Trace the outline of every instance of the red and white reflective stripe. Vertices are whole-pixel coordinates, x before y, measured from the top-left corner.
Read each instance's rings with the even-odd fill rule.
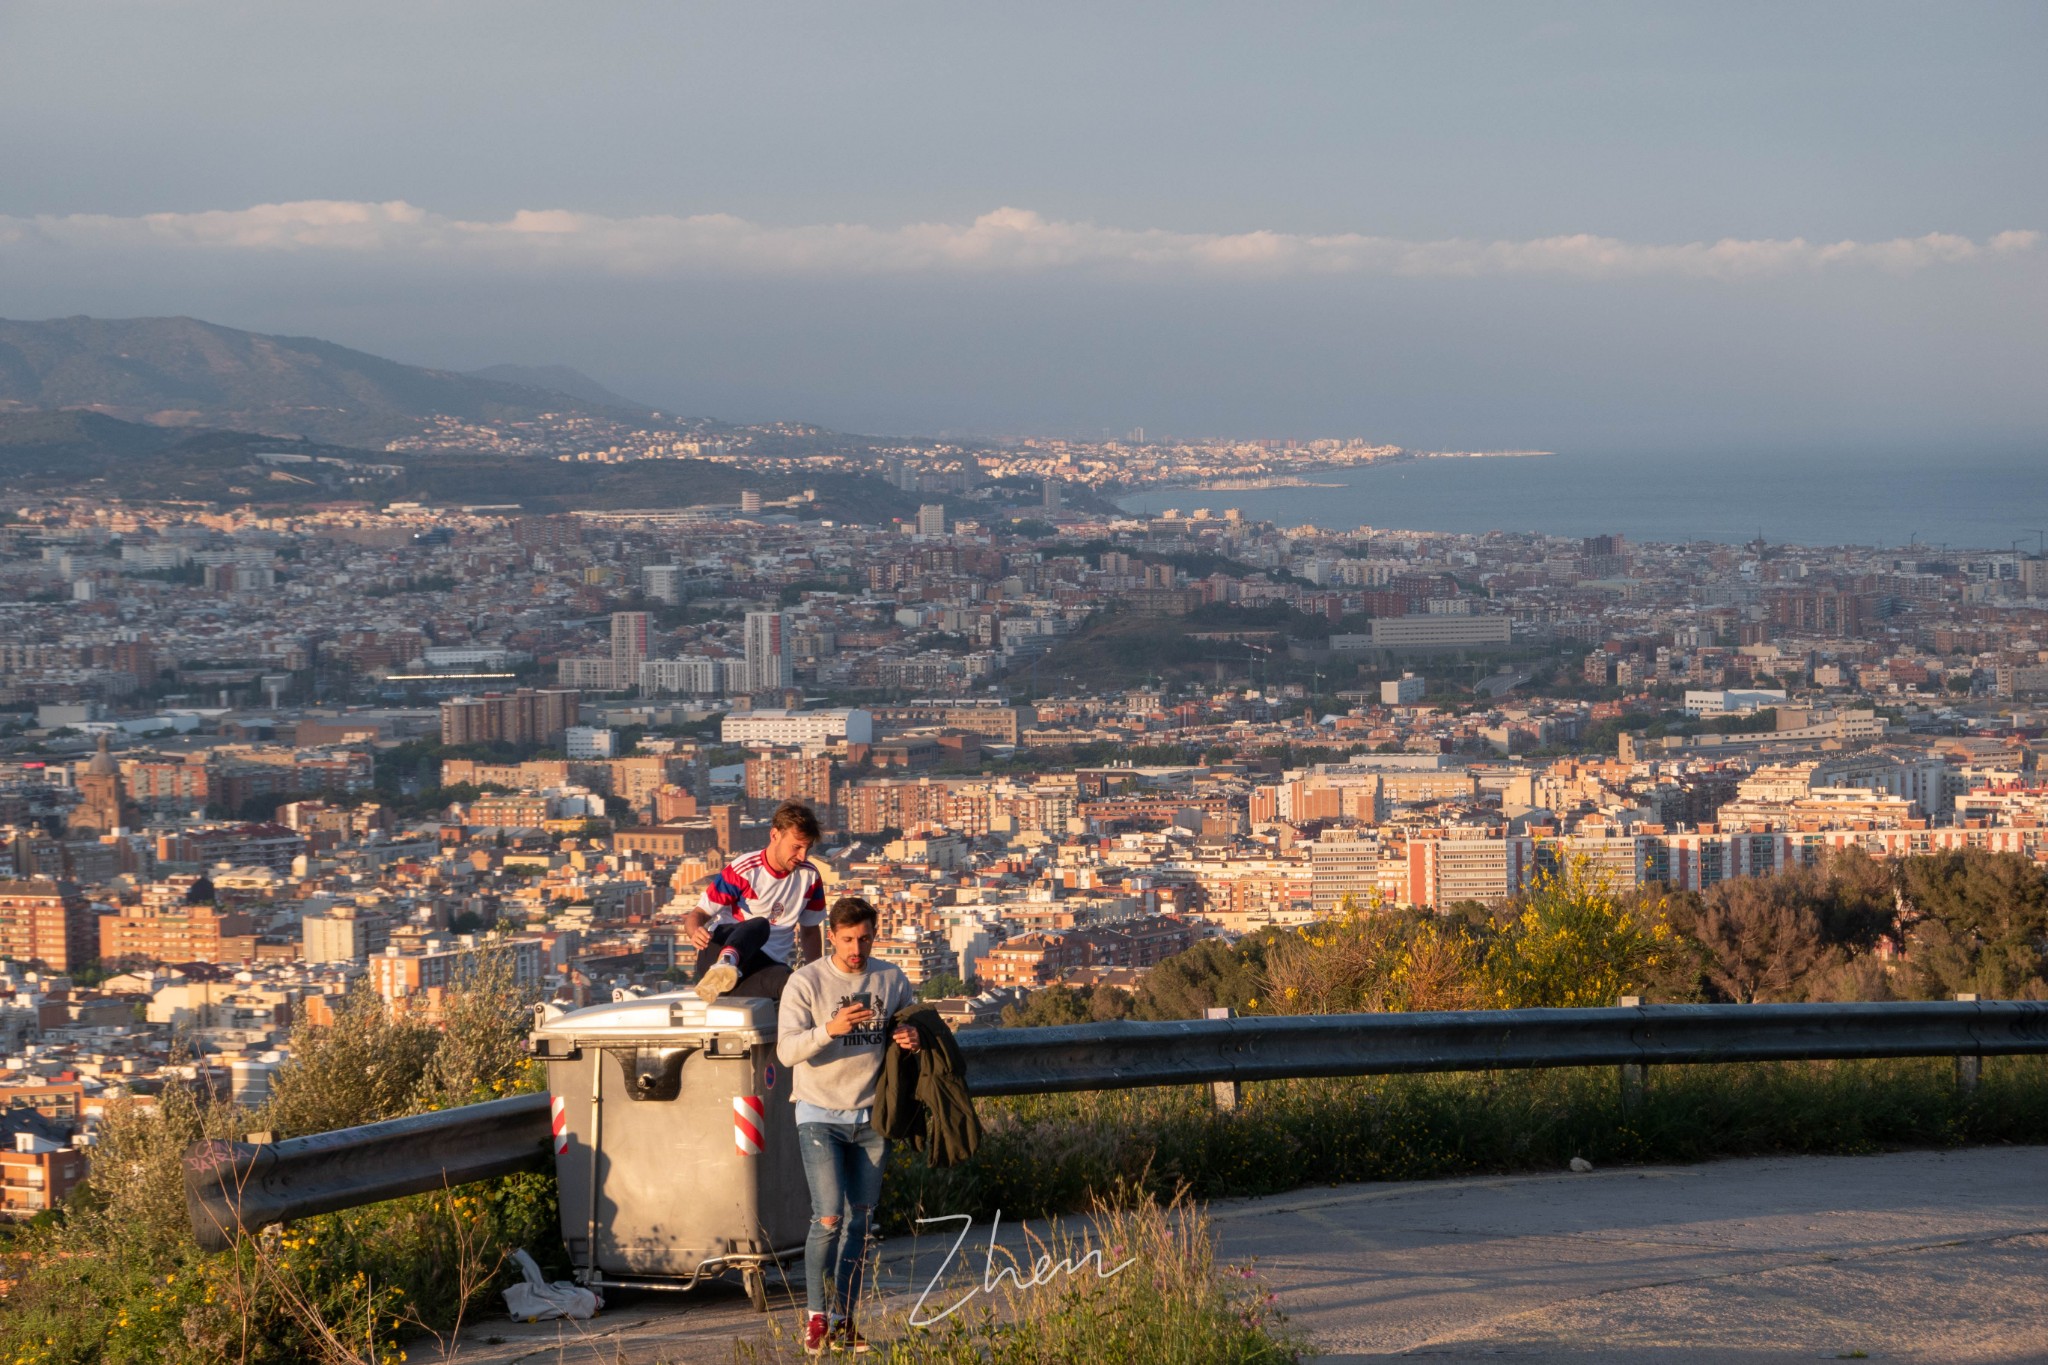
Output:
[[[566,1107],[564,1097],[554,1096],[551,1105],[551,1129],[554,1140],[554,1149],[557,1156],[564,1155],[568,1149],[569,1139],[566,1123]]]
[[[738,1153],[751,1156],[760,1154],[764,1143],[765,1107],[763,1099],[757,1096],[735,1096],[734,1103],[735,1140]]]

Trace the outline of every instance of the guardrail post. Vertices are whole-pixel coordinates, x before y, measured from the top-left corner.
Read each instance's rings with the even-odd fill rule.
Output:
[[[1220,1112],[1230,1112],[1237,1110],[1241,1096],[1239,1083],[1233,1080],[1213,1081],[1211,1086],[1214,1108]],[[1205,1010],[1205,1018],[1227,1020],[1236,1016],[1232,1007],[1210,1007]]]
[[[1633,1113],[1641,1108],[1645,1095],[1647,1066],[1641,1063],[1630,1062],[1621,1064],[1618,1068],[1620,1097],[1624,1113]],[[1643,1002],[1640,996],[1627,995],[1619,997],[1618,1008],[1640,1008]]]
[[[1982,1057],[1976,1054],[1959,1054],[1954,1059],[1956,1089],[1960,1100],[1967,1103],[1974,1099],[1980,1082]],[[1974,993],[1961,993],[1954,996],[1955,1000],[1961,1002],[1976,1002],[1979,997]]]

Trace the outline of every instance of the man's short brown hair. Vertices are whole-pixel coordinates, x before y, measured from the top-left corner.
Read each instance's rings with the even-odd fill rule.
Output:
[[[878,912],[870,902],[860,896],[842,896],[832,904],[828,913],[828,929],[833,930],[855,924],[864,923],[873,926],[878,924]]]
[[[817,843],[821,836],[820,824],[813,810],[802,802],[786,801],[777,808],[771,819],[770,830],[793,830],[812,843]]]

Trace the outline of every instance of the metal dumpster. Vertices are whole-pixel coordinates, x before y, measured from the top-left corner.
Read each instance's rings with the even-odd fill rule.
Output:
[[[532,1035],[533,1054],[546,1061],[563,1234],[579,1281],[594,1286],[689,1289],[705,1277],[738,1272],[756,1308],[766,1310],[766,1268],[800,1254],[810,1219],[809,1197],[797,1144],[788,1077],[773,1055],[777,1005],[768,999],[729,997],[708,1005],[687,991],[593,1006],[565,1014],[543,1006]]]

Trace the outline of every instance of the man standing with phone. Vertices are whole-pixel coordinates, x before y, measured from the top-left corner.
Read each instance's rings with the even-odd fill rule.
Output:
[[[870,1122],[887,1043],[915,1052],[920,1042],[915,1028],[894,1023],[896,1014],[914,1001],[914,990],[899,967],[870,957],[879,918],[874,906],[859,897],[842,897],[831,906],[825,929],[826,958],[806,964],[791,977],[780,1000],[777,1055],[790,1070],[798,1138],[812,1201],[812,1218],[805,1251],[807,1310],[804,1350],[815,1357],[828,1348],[866,1350],[851,1316],[860,1294],[872,1213],[880,1196],[887,1141]]]

